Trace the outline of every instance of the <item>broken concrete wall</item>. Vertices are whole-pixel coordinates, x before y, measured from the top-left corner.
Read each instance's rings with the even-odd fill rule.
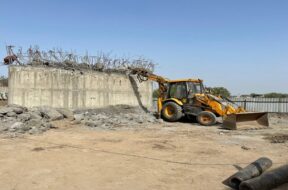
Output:
[[[16,104],[27,107],[40,106],[44,105],[59,108],[95,108],[104,107],[110,105],[115,105],[124,104],[134,106],[143,106],[148,108],[152,108],[152,83],[148,82],[140,83],[127,75],[119,73],[110,73],[91,71],[86,71],[84,72],[67,70],[56,68],[47,68],[31,66],[19,66],[11,65],[9,68],[9,93],[8,104]]]

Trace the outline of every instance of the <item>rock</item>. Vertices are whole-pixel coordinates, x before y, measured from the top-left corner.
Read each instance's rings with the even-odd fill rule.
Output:
[[[81,124],[81,121],[79,121],[73,120],[75,121],[71,121],[70,124],[72,125],[76,125]]]
[[[20,114],[24,112],[24,110],[20,107],[14,107],[13,110],[13,112],[17,113],[15,114]]]
[[[78,114],[74,114],[74,120],[77,122],[79,122],[83,120],[84,118],[84,114],[80,114],[82,113]]]
[[[14,117],[6,117],[2,120],[5,122],[9,122],[12,123],[17,122],[16,118]]]
[[[22,129],[24,125],[24,123],[20,122],[16,122],[10,126],[8,130],[10,131],[8,132],[13,132],[18,131]]]
[[[29,111],[28,114],[29,114],[31,119],[35,119],[40,120],[42,119],[41,112],[39,111]]]
[[[63,118],[69,118],[67,119],[73,120],[74,119],[74,115],[72,111],[68,109],[62,108],[57,108],[59,109],[55,109],[65,117]]]
[[[139,118],[138,117],[137,122],[141,124],[144,123],[144,119],[143,118]]]
[[[2,124],[1,124],[0,128],[0,132],[7,131],[9,128],[9,126]]]
[[[145,119],[147,120],[147,122],[153,123],[157,120],[155,118],[149,117]]]
[[[39,111],[41,112],[41,116],[42,115],[47,119],[51,120],[51,121],[63,119],[65,117],[55,109],[50,107],[44,106],[41,107],[39,107]]]
[[[31,128],[36,127],[40,128],[42,124],[42,121],[37,119],[31,119],[24,124],[31,127]]]
[[[40,120],[34,119],[32,119],[25,123],[26,130],[24,131],[29,131],[29,134],[39,134],[48,130],[51,128],[55,128],[51,123]]]
[[[240,147],[244,150],[250,150],[252,148],[247,147],[243,145],[243,146]]]
[[[54,125],[48,122],[44,122],[43,124],[42,122],[42,128],[45,128],[47,130],[52,128],[56,128]]]
[[[9,117],[16,117],[18,115],[16,113],[12,111],[13,112],[8,112],[6,115]]]
[[[92,120],[104,120],[109,118],[109,117],[103,114],[96,114],[98,115],[93,115],[91,116]]]
[[[43,132],[42,130],[36,127],[32,127],[29,131],[29,134],[39,134]]]
[[[100,124],[94,121],[85,121],[85,125],[89,126],[90,127],[96,127]]]
[[[4,107],[0,108],[0,114],[3,114],[4,115],[8,113],[9,112],[13,112],[13,108],[9,107]]]
[[[17,117],[18,120],[23,122],[28,121],[31,117],[32,116],[28,113],[21,113],[23,114],[19,114]]]
[[[155,119],[155,121],[157,121],[159,123],[164,123],[164,120],[160,118],[159,119]]]
[[[31,126],[26,124],[22,127],[23,132],[24,131],[25,132],[30,130],[31,128]]]
[[[27,108],[19,105],[13,104],[8,105],[8,107],[12,109],[14,110],[12,111],[18,114],[20,114],[24,112],[27,112]]]

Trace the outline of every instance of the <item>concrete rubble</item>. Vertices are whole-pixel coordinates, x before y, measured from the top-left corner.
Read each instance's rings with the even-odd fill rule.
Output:
[[[7,134],[11,136],[17,136],[20,134],[40,134],[50,129],[56,127],[50,122],[57,120],[61,120],[65,118],[71,121],[72,124],[81,124],[81,125],[95,128],[110,129],[115,127],[128,126],[136,126],[148,124],[159,123],[163,120],[156,119],[152,113],[146,112],[139,107],[134,107],[126,105],[112,106],[96,109],[74,110],[74,113],[70,110],[61,108],[57,109],[46,106],[36,107],[28,109],[24,107],[17,105],[8,105],[0,108],[0,119],[1,123],[0,128],[0,133]]]
[[[118,105],[116,106],[111,106],[104,108],[95,109],[77,110],[74,111],[74,119],[75,117],[74,123],[78,124],[82,124],[93,128],[97,127],[98,128],[111,128],[125,126],[131,126],[135,127],[135,126],[151,124],[156,123],[161,123],[162,121],[161,119],[157,119],[152,113],[144,111],[142,108],[125,105]]]
[[[40,107],[36,108],[28,109],[24,107],[17,105],[7,105],[9,106],[1,107],[0,110],[0,119],[1,123],[0,128],[0,133],[4,133],[8,134],[12,136],[17,136],[17,135],[26,133],[33,134],[39,134],[44,132],[51,128],[55,127],[49,122],[56,119],[64,118],[65,117],[61,114],[57,112],[59,114],[57,114],[49,109],[44,107]],[[61,115],[61,117],[58,116]]]

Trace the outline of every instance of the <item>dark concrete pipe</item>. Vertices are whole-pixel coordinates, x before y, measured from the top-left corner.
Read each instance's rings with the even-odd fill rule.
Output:
[[[269,158],[263,157],[260,158],[239,171],[224,181],[222,183],[234,189],[236,189],[238,190],[241,183],[242,182],[251,179],[260,175],[266,170],[272,166],[272,162]]]
[[[278,168],[267,172],[260,176],[243,182],[240,185],[240,190],[270,190],[286,183],[288,183],[288,165],[284,165],[284,166]]]

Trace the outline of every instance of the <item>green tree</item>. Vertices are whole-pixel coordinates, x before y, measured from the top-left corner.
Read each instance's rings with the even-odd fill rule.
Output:
[[[231,94],[229,93],[231,92],[227,91],[229,90],[223,87],[209,87],[211,88],[207,88],[210,90],[211,94],[216,95],[214,96],[219,96],[219,95],[223,97],[230,97]]]
[[[8,78],[4,76],[0,76],[0,86],[8,86]]]
[[[252,93],[249,95],[254,98],[257,97],[262,97],[263,95],[262,94]]]
[[[263,96],[266,98],[288,98],[288,94],[279,93],[273,92],[272,93],[268,93]]]

